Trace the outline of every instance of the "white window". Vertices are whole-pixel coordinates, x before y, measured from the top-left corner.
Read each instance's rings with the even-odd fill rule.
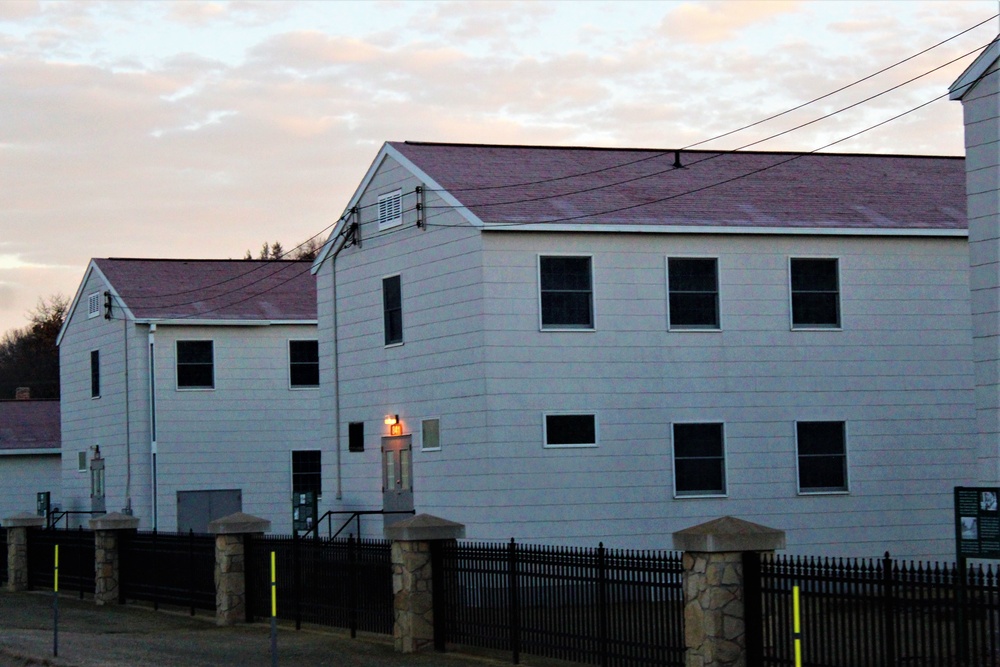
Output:
[[[213,340],[187,340],[176,342],[177,361],[177,388],[182,389],[214,389],[214,351]]]
[[[596,447],[598,442],[596,415],[583,413],[551,413],[543,415],[543,440],[545,448]]]
[[[401,277],[397,275],[383,279],[384,340],[386,346],[403,344],[403,317],[401,287]]]
[[[594,318],[591,257],[587,256],[539,256],[540,317],[542,329],[594,329]]]
[[[96,292],[89,295],[87,299],[88,309],[88,318],[93,318],[100,315],[101,297],[100,292]]]
[[[836,329],[841,327],[839,272],[838,260],[834,258],[790,258],[789,266],[792,329]]]
[[[88,471],[87,451],[79,451],[78,454],[78,472],[83,473]]]
[[[716,330],[720,328],[719,309],[718,270],[716,258],[671,257],[667,259],[668,271],[668,317],[670,329],[697,330]]]
[[[378,196],[378,230],[382,230],[398,226],[402,224],[402,190]]]
[[[318,500],[322,495],[322,471],[321,452],[313,450],[291,451],[292,463],[292,495],[311,491]]]
[[[100,355],[99,350],[92,350],[90,353],[91,377],[91,398],[98,398],[101,396],[100,375]]]
[[[674,423],[673,428],[673,444],[675,491],[675,496],[722,496],[726,494],[726,479],[724,433],[723,423]]]
[[[441,449],[440,436],[440,423],[438,418],[422,419],[421,426],[421,447],[422,451],[438,451]]]
[[[318,340],[289,340],[289,369],[290,387],[297,388],[315,387],[319,386]]]
[[[817,421],[813,422],[796,422],[796,429],[799,493],[843,493],[848,491],[848,473],[845,423],[841,421]]]

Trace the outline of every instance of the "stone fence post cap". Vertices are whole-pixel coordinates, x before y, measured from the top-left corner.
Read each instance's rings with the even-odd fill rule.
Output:
[[[242,512],[238,512],[212,521],[208,525],[209,532],[216,535],[265,533],[271,529],[271,521]]]
[[[43,526],[45,522],[44,518],[27,512],[22,512],[10,517],[4,518],[2,522],[3,527],[7,528],[28,527],[39,527]]]
[[[734,517],[726,516],[673,533],[673,541],[674,549],[686,551],[712,553],[754,551],[773,551],[786,548],[785,532]]]
[[[384,528],[384,535],[387,539],[397,541],[425,541],[458,539],[465,537],[465,525],[428,514],[419,514]]]
[[[90,529],[95,531],[102,530],[133,530],[138,528],[140,523],[140,518],[115,512],[88,519],[88,524]]]

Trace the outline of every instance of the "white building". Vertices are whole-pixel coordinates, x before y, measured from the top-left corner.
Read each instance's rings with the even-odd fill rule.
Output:
[[[119,259],[92,259],[59,335],[62,394],[62,490],[57,504],[66,511],[132,511],[144,529],[205,531],[209,520],[240,510],[271,520],[276,532],[292,531],[292,488],[321,490],[323,458],[317,437],[318,375],[315,284],[307,262]]]
[[[0,401],[0,497],[0,525],[5,518],[24,512],[34,512],[36,508],[36,494],[43,492],[58,496],[60,480],[60,405],[58,400],[41,400],[24,399]]]
[[[786,530],[792,552],[946,558],[953,552],[952,487],[974,482],[977,451],[963,161],[957,158],[781,153],[727,153],[392,143],[383,146],[316,262],[323,435],[333,478],[322,479],[330,509],[407,508],[465,523],[470,538],[669,549],[672,532],[725,514]]]

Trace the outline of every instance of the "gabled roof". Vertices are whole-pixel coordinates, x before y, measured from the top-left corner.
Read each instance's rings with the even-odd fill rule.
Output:
[[[113,297],[113,308],[139,322],[204,323],[237,323],[315,322],[317,318],[315,278],[309,273],[310,261],[292,261],[105,258],[92,260],[70,307],[59,340],[64,334],[83,295],[84,286],[94,273],[102,277]]]
[[[1000,57],[1000,35],[989,44],[949,88],[949,99],[954,100],[961,99]]]
[[[832,230],[966,230],[964,158],[849,154],[729,152],[505,146],[392,142],[389,146],[431,178],[484,225],[514,227],[530,225],[612,229],[709,227]],[[427,215],[432,226],[435,212],[432,207]]]
[[[9,453],[31,453],[27,450],[58,450],[61,444],[60,405],[59,400],[2,400],[0,404],[0,454]]]

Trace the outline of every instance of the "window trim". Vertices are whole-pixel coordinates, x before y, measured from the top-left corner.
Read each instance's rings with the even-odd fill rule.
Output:
[[[721,498],[729,498],[728,490],[729,476],[728,466],[729,460],[727,446],[726,425],[724,421],[716,421],[692,420],[671,422],[670,426],[672,477],[673,475],[673,498],[678,499]],[[678,425],[717,425],[721,426],[722,444],[722,473],[723,489],[722,493],[708,492],[682,492],[678,491],[677,479],[676,432],[674,428]]]
[[[401,226],[403,222],[402,207],[402,189],[396,189],[396,190],[379,195],[377,199],[377,216],[378,230],[381,231]],[[396,209],[391,216],[384,214],[384,209],[390,207]],[[391,202],[387,205],[386,206],[386,202]]]
[[[597,318],[595,292],[595,265],[593,253],[564,252],[546,252],[536,254],[536,266],[538,321],[539,331],[546,332],[595,332]],[[571,257],[588,259],[590,271],[590,308],[591,322],[589,326],[580,326],[561,324],[545,325],[544,320],[544,314],[542,300],[542,276],[541,259],[549,257]]]
[[[309,448],[307,449],[293,449],[289,450],[289,485],[290,498],[294,498],[297,493],[301,493],[301,491],[296,491],[295,486],[295,453],[310,452],[316,452],[320,454],[319,467],[319,492],[316,496],[317,501],[322,500],[323,494],[323,486],[322,482],[323,474],[323,470],[322,449],[318,448]]]
[[[315,390],[319,388],[320,384],[319,375],[320,377],[318,339],[314,338],[293,338],[287,340],[286,350],[288,362],[288,388],[293,391],[306,390]],[[292,377],[292,368],[293,364],[292,357],[291,348],[293,342],[315,342],[317,346],[316,368],[317,372],[317,384],[294,384]],[[296,362],[302,366],[307,362]]]
[[[401,273],[387,275],[382,277],[381,288],[381,295],[383,319],[383,343],[385,348],[390,348],[404,345],[405,339],[403,317],[404,312]],[[399,308],[400,330],[398,340],[389,341],[389,333],[386,320],[388,312],[386,305],[386,281],[393,278],[398,278],[399,286],[399,300],[400,304]]]
[[[91,400],[100,399],[102,395],[101,388],[101,373],[100,354],[99,349],[94,349],[90,351],[90,355]]]
[[[596,411],[579,410],[563,410],[561,411],[547,411],[542,413],[541,426],[542,424],[542,443],[544,449],[568,449],[591,448],[599,447],[600,441],[600,432],[598,414]],[[548,444],[547,418],[550,416],[589,416],[593,418],[594,424],[594,443],[582,443]]]
[[[664,267],[665,274],[666,296],[667,330],[674,332],[718,332],[723,330],[722,321],[720,271],[719,256],[693,254],[689,255],[681,254],[665,256]],[[669,265],[671,258],[680,260],[689,259],[713,260],[715,264],[715,307],[717,323],[715,327],[699,325],[673,325],[671,318],[670,300],[671,292],[669,274]]]
[[[842,279],[841,262],[839,256],[818,255],[788,255],[787,260],[787,278],[789,325],[791,331],[843,331],[842,289]],[[837,282],[837,325],[816,324],[796,325],[793,301],[792,272],[792,260],[830,260],[836,262]]]
[[[442,450],[441,441],[441,421],[439,416],[428,416],[420,420],[420,451],[433,452],[438,452]],[[436,447],[425,447],[424,436],[424,424],[431,421],[436,421],[438,425],[438,443]]]
[[[91,319],[99,316],[101,312],[101,291],[97,291],[92,293],[88,294],[87,298],[88,308],[87,318]]]
[[[214,343],[214,339],[197,338],[191,339],[175,339],[174,350],[175,386],[175,391],[214,391],[217,387],[215,370],[216,366]],[[180,373],[179,346],[183,342],[210,342],[212,345],[212,382],[211,386],[181,386],[179,377]]]
[[[844,495],[850,495],[850,479],[849,436],[848,423],[847,419],[827,418],[794,420],[793,428],[793,435],[795,447],[794,451],[796,467],[796,480],[797,496]],[[817,423],[819,422],[835,422],[843,425],[843,463],[845,484],[843,489],[831,489],[824,487],[813,490],[809,488],[803,489],[801,485],[801,479],[798,424],[803,423]]]

